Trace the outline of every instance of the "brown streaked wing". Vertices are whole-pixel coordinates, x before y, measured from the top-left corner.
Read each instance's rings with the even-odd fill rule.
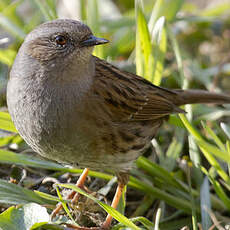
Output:
[[[133,121],[152,120],[158,119],[173,113],[184,112],[163,95],[165,94],[175,96],[175,92],[155,86],[143,78],[131,73],[119,70],[119,69],[103,60],[95,57],[96,71],[95,76],[94,89],[95,93],[105,100],[105,102],[112,113],[114,120],[124,121],[127,120]]]

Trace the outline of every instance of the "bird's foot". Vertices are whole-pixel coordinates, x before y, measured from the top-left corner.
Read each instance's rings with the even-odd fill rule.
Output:
[[[78,180],[76,184],[76,186],[82,189],[84,188],[84,184],[86,179],[88,175],[89,169],[87,168],[85,168]],[[77,203],[80,197],[80,194],[75,192],[76,191],[72,191],[67,197],[68,201],[70,199],[72,199],[71,203]],[[56,207],[51,214],[51,220],[56,217],[58,213],[62,210],[62,204],[60,203],[58,203]]]

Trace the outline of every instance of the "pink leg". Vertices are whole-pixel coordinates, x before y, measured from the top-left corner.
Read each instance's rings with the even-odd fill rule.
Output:
[[[113,217],[108,214],[105,221],[101,227],[85,227],[69,225],[67,226],[77,230],[108,230],[110,227],[112,219],[112,218]],[[117,189],[112,202],[111,207],[115,208],[116,209],[119,203],[120,199],[121,196],[125,185],[121,183],[119,183],[117,187]]]
[[[111,206],[112,207],[115,209],[116,209],[119,203],[123,190],[125,185],[121,183],[118,183],[118,184],[115,195],[114,196]],[[111,224],[112,218],[112,216],[108,214],[105,221],[102,226],[102,229],[109,229]]]
[[[85,168],[78,180],[76,184],[77,187],[82,188],[84,187],[84,184],[89,172],[89,169],[87,168]],[[68,195],[67,199],[72,199],[72,203],[77,202],[78,198],[79,200],[79,194],[74,191],[73,191]],[[55,217],[60,211],[62,209],[62,205],[60,202],[55,209],[53,211],[51,215],[51,219]]]

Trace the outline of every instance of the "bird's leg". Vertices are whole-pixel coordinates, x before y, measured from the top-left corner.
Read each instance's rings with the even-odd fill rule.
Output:
[[[102,225],[101,227],[89,227],[73,226],[71,225],[72,228],[78,230],[108,230],[110,227],[112,220],[112,216],[108,214],[105,221]],[[126,184],[122,183],[123,182],[118,181],[118,184],[115,195],[114,196],[111,206],[112,207],[115,209],[116,209],[119,203],[120,199],[121,196],[124,188]]]
[[[123,184],[118,183],[118,184],[115,195],[114,196],[111,206],[112,207],[115,209],[116,209],[119,203],[120,199],[121,196],[125,185]],[[112,221],[112,216],[108,214],[105,221],[102,226],[102,229],[109,229],[110,226]]]
[[[116,209],[119,203],[123,190],[129,179],[129,175],[126,173],[118,173],[117,176],[118,180],[118,184],[111,206],[112,207],[115,209]],[[112,216],[108,214],[104,223],[99,227],[91,227],[71,226],[73,229],[82,230],[108,230],[110,227],[112,220]],[[84,184],[84,180],[85,181],[89,171],[88,167],[87,169],[86,167],[78,180],[76,184],[79,188],[83,188]],[[78,193],[74,192],[71,192],[67,198],[68,199],[74,198],[72,200],[72,202],[76,202],[77,201],[79,197]],[[62,204],[58,204],[57,208],[55,209],[51,215],[53,218],[60,210],[62,208]],[[55,213],[55,215],[53,216],[53,213]]]
[[[123,190],[125,186],[128,182],[129,178],[129,175],[126,173],[119,173],[118,175],[117,173],[118,183],[118,184],[115,195],[114,196],[111,206],[112,207],[115,209],[116,209],[119,203]],[[109,229],[112,221],[112,216],[108,214],[105,221],[102,226],[102,229]]]
[[[85,181],[87,177],[89,172],[89,168],[85,168],[78,180],[76,184],[76,186],[82,189],[83,189]],[[78,202],[80,195],[80,194],[73,191],[74,192],[72,201],[70,202],[74,203]]]
[[[76,184],[76,186],[82,189],[84,186],[84,184],[89,172],[89,169],[87,168],[85,168],[78,180]],[[70,202],[74,203],[78,201],[79,197],[79,193],[77,193],[74,191],[72,191],[67,197],[67,199],[72,199],[72,201]],[[51,215],[51,219],[52,219],[59,213],[62,208],[62,204],[60,203],[58,203],[56,207],[53,211]]]

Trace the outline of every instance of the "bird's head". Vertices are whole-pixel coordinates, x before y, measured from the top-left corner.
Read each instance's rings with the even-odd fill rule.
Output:
[[[39,26],[29,33],[26,38],[22,46],[25,48],[21,49],[28,55],[44,65],[51,67],[52,66],[56,68],[56,65],[61,65],[65,66],[71,63],[80,64],[88,61],[91,56],[93,50],[93,46],[107,43],[109,41],[102,38],[98,38],[93,35],[92,32],[88,26],[79,21],[72,20],[68,19],[59,19],[47,22]]]

